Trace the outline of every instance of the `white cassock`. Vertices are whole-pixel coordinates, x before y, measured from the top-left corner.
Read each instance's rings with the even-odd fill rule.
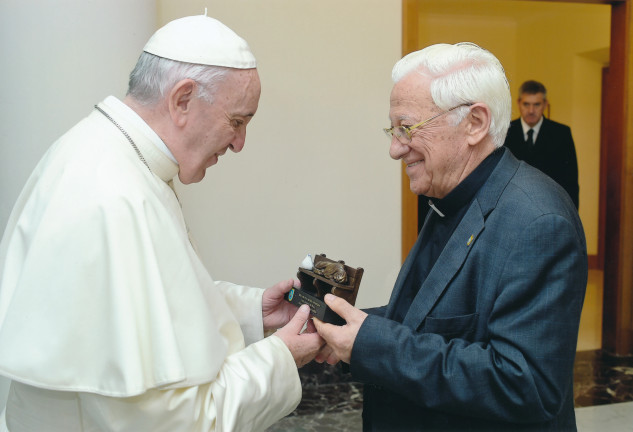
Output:
[[[126,137],[97,109],[54,143],[31,175],[12,212],[0,248],[0,374],[12,380],[6,411],[6,423],[11,432],[28,431],[260,431],[294,410],[301,399],[301,387],[294,359],[282,340],[273,335],[264,339],[262,323],[262,289],[214,281],[203,266],[189,240],[179,201],[167,182],[177,175],[178,167],[155,143],[158,138],[138,116],[111,96],[98,105],[129,134],[150,167],[145,166]]]

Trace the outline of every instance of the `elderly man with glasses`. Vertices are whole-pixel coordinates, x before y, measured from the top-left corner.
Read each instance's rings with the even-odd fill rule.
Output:
[[[516,158],[502,145],[510,122],[511,98],[504,70],[494,55],[472,43],[438,44],[407,55],[393,67],[394,86],[390,98],[390,157],[404,161],[412,192],[430,198],[431,211],[397,278],[389,303],[382,307],[362,311],[333,296],[326,296],[328,305],[348,322],[342,327],[316,321],[317,330],[328,344],[316,361],[347,362],[353,378],[364,383],[363,430],[576,430],[573,399],[573,367],[579,322],[587,279],[587,257],[583,229],[575,207],[562,188],[544,174]]]

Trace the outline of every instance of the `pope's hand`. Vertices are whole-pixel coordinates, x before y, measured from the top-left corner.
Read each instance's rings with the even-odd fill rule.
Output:
[[[349,364],[352,350],[356,337],[361,326],[368,314],[356,308],[343,299],[331,294],[326,294],[324,298],[325,302],[329,307],[346,321],[345,325],[339,326],[328,324],[316,319],[313,320],[317,331],[327,344],[319,354],[316,360],[321,362],[326,360],[330,363],[336,363],[339,359]]]
[[[303,327],[309,319],[310,309],[307,305],[302,305],[292,319],[282,328],[278,330],[274,335],[280,338],[286,345],[292,354],[297,367],[301,367],[311,361],[321,349],[324,344],[323,339],[315,332],[302,332]]]
[[[294,286],[299,287],[300,283],[298,279],[291,279],[282,281],[264,291],[262,301],[262,313],[264,330],[275,330],[282,327],[288,323],[297,311],[297,307],[284,300],[284,295]]]

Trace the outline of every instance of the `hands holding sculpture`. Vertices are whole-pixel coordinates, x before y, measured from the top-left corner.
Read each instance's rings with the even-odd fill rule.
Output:
[[[368,314],[353,306],[343,299],[331,294],[326,294],[324,298],[325,303],[335,312],[345,320],[346,324],[342,326],[337,326],[323,322],[317,319],[313,319],[314,324],[318,333],[327,343],[315,357],[315,361],[322,363],[326,360],[330,365],[342,361],[349,364],[350,362],[353,345],[360,328]]]
[[[284,300],[284,295],[294,286],[299,287],[301,282],[297,279],[288,279],[277,283],[264,291],[262,301],[262,314],[264,330],[277,329],[287,324],[297,312],[297,308]]]
[[[283,296],[294,286],[300,286],[300,281],[292,279],[280,282],[264,291],[262,302],[262,313],[264,330],[278,329],[275,333],[287,346],[294,358],[297,367],[302,367],[313,359],[320,351],[325,343],[316,330],[310,318],[310,309],[306,304],[299,308],[285,301]],[[307,321],[307,327],[303,329]]]
[[[368,314],[351,305],[343,299],[331,294],[325,294],[324,301],[329,307],[346,321],[346,325],[338,326],[323,322],[315,318],[310,320],[310,310],[308,306],[304,305],[298,309],[293,305],[284,300],[284,295],[294,286],[300,286],[300,281],[290,279],[279,283],[265,290],[262,301],[262,310],[264,330],[277,329],[275,335],[282,339],[292,354],[298,367],[302,367],[313,359],[320,363],[326,362],[330,364],[335,364],[339,361],[350,362],[352,349],[357,333]],[[307,327],[303,329],[307,321]]]

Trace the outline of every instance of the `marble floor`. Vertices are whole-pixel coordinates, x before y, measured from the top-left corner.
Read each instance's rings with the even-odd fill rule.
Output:
[[[633,431],[633,402],[628,402],[609,405],[603,405],[579,408],[576,409],[577,427],[579,432],[593,432],[597,431],[606,432],[629,432]]]
[[[633,357],[613,357],[601,350],[602,295],[601,272],[591,271],[590,275],[585,304],[583,310],[579,335],[578,348],[574,369],[574,393],[578,432],[633,432]],[[288,416],[269,428],[266,432],[343,432],[360,431],[362,427],[361,415],[362,409],[362,384],[352,381],[349,375],[342,373],[340,367],[310,363],[299,370],[303,388],[303,398],[296,410]]]
[[[613,432],[626,431],[633,432],[633,357],[613,357],[599,350],[578,352],[574,369],[575,380],[574,391],[578,431],[583,432]],[[303,398],[297,409],[290,415],[268,429],[267,432],[349,432],[361,430],[362,394],[362,384],[351,381],[348,374],[343,374],[338,366],[322,365],[310,363],[299,371],[303,386]]]

